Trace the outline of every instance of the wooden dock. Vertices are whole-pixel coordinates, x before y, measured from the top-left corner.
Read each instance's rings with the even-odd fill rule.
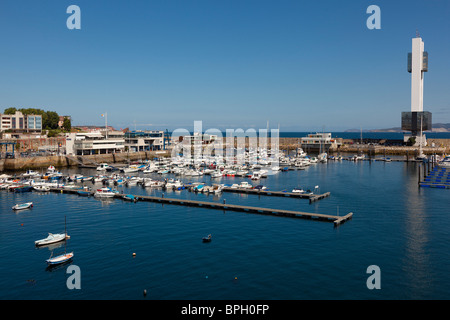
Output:
[[[146,201],[172,205],[188,206],[195,207],[228,211],[234,211],[283,217],[298,218],[329,222],[333,222],[334,226],[338,226],[351,219],[354,213],[349,213],[344,216],[340,216],[303,212],[287,210],[238,205],[214,202],[208,202],[184,199],[180,199],[160,197],[140,195],[132,195],[139,201]],[[52,192],[77,194],[78,190],[55,188],[51,188]],[[117,193],[114,198],[122,199],[126,195]],[[90,193],[94,196],[94,191]]]
[[[259,195],[266,196],[289,197],[294,198],[309,199],[310,203],[323,199],[330,196],[330,192],[322,194],[316,194],[298,193],[278,191],[260,190],[256,189],[242,188],[227,188],[222,189],[223,192],[228,192],[241,193]]]

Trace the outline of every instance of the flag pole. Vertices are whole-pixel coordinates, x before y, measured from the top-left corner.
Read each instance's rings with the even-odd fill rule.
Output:
[[[105,125],[106,135],[106,139],[108,139],[108,133],[107,118],[107,112],[105,112]]]

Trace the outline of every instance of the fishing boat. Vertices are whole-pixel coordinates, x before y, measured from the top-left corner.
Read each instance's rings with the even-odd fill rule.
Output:
[[[110,198],[114,197],[115,193],[109,188],[99,188],[101,189],[97,189],[94,195],[95,197],[104,198]]]
[[[211,242],[212,238],[212,236],[210,233],[207,237],[203,237],[202,240],[204,242]]]
[[[31,202],[27,203],[21,204],[17,204],[11,208],[13,209],[11,210],[19,211],[17,210],[22,210],[26,209],[31,208],[33,207],[33,203]]]

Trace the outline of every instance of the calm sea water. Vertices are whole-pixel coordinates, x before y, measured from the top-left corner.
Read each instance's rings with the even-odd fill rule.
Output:
[[[303,171],[281,172],[260,181],[273,190],[289,190],[295,187],[314,188],[317,184],[322,192],[332,192],[330,197],[310,205],[307,200],[224,193],[218,196],[191,193],[187,191],[165,192],[165,197],[187,198],[250,205],[338,215],[354,212],[354,218],[338,228],[334,228],[332,223],[205,209],[142,202],[128,203],[118,200],[105,201],[65,194],[12,193],[0,190],[0,299],[143,299],[143,289],[147,290],[146,299],[220,299],[281,299],[286,300],[309,299],[450,299],[450,239],[449,190],[435,189],[419,189],[417,185],[417,165],[411,163],[357,162],[343,161],[314,165]],[[49,248],[35,249],[34,241],[64,230],[64,217],[67,217],[67,228],[71,239],[67,241],[67,249],[75,252],[72,264],[79,266],[81,271],[81,290],[70,290],[66,288],[67,266],[47,271],[45,260],[51,255]],[[368,290],[366,268],[375,264],[381,269],[381,290]],[[162,191],[138,186],[124,189],[125,193],[161,195]],[[12,205],[33,200],[35,208],[16,213],[11,210]],[[226,178],[221,183],[231,183],[249,180],[244,178]],[[212,243],[202,243],[201,238],[212,233]],[[210,181],[208,176],[183,181]],[[95,171],[83,170],[83,174],[95,174]],[[55,249],[55,253],[65,250],[63,246]],[[163,178],[155,173],[152,178]]]

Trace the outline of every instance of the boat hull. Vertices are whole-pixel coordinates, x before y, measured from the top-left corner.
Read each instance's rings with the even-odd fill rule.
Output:
[[[73,252],[69,253],[63,254],[53,258],[46,260],[46,261],[48,265],[58,265],[69,261],[72,260],[73,256],[74,256]]]

